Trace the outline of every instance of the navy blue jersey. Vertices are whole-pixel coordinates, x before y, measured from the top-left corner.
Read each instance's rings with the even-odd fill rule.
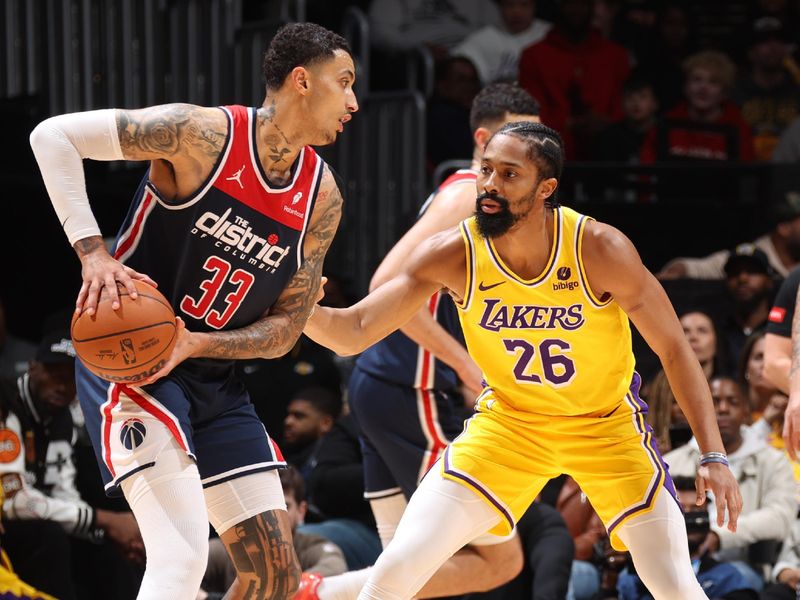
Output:
[[[454,370],[398,330],[368,349],[360,355],[356,363],[364,372],[389,382],[424,389],[449,390],[456,388],[458,384],[458,378]],[[438,292],[432,296],[428,304],[428,309],[441,326],[451,335],[463,345],[465,344],[455,306],[449,294]],[[476,173],[470,170],[460,170],[445,180],[435,193],[450,185],[475,185]],[[434,195],[421,208],[420,216],[424,213]]]
[[[239,106],[221,107],[228,117],[229,125],[225,146],[209,177],[191,197],[175,202],[163,199],[145,175],[116,241],[114,255],[121,262],[152,277],[191,331],[211,331],[241,328],[261,318],[275,302],[303,261],[302,246],[322,176],[324,161],[309,147],[303,148],[294,164],[291,184],[278,188],[268,182],[256,150],[256,109]]]
[[[305,147],[294,162],[290,183],[280,189],[269,184],[256,150],[256,109],[239,106],[221,107],[229,123],[224,149],[208,178],[191,197],[175,202],[163,198],[145,176],[115,243],[114,256],[121,262],[152,277],[190,331],[212,331],[245,327],[266,315],[304,260],[302,248],[325,164],[310,147]],[[76,366],[78,394],[107,492],[114,495],[123,479],[154,464],[170,437],[196,460],[204,488],[238,477],[284,466],[285,460],[259,420],[243,383],[234,375],[233,360],[187,359],[156,383],[140,387],[110,383],[90,373],[79,362]]]

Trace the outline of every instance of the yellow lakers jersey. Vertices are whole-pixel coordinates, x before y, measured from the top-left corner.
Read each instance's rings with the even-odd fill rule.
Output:
[[[493,410],[510,413],[523,420],[526,413],[555,416],[601,414],[612,411],[624,400],[635,371],[628,317],[613,299],[600,300],[590,291],[581,258],[582,235],[589,218],[563,206],[554,211],[552,245],[549,258],[542,274],[530,280],[523,280],[505,264],[491,241],[480,236],[474,217],[460,224],[467,252],[467,277],[464,297],[458,305],[459,315],[469,352],[483,371],[486,382],[494,393]]]

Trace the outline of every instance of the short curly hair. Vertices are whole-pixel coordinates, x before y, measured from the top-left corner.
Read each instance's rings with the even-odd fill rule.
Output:
[[[540,112],[540,104],[528,92],[515,83],[494,83],[486,86],[477,94],[472,103],[470,115],[470,127],[473,132],[479,128],[493,122],[503,120],[507,114],[538,116]]]
[[[682,66],[684,71],[687,76],[692,71],[696,69],[706,69],[711,75],[712,79],[721,85],[727,93],[732,89],[736,76],[736,66],[730,58],[723,52],[712,50],[706,50],[694,54],[685,59]]]
[[[343,50],[352,56],[348,42],[345,38],[321,26],[311,23],[291,23],[281,27],[275,35],[265,53],[263,61],[263,75],[268,89],[276,90],[282,86],[286,78],[296,66],[308,66],[320,61],[334,57],[335,50]]]

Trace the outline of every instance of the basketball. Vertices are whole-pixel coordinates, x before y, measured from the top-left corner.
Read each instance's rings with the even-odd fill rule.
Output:
[[[110,382],[129,384],[134,384],[147,378],[161,369],[170,355],[176,340],[176,321],[173,309],[167,300],[155,287],[138,280],[133,280],[139,295],[136,299],[132,299],[125,288],[119,285],[120,309],[113,311],[110,296],[104,288],[94,315],[90,316],[85,312],[72,317],[71,335],[76,354],[86,368],[96,375]]]

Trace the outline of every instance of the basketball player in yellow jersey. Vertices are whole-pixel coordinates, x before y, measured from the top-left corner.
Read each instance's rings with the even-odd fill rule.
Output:
[[[697,483],[698,505],[711,490],[718,502],[717,521],[722,526],[727,511],[729,529],[734,532],[742,501],[735,479],[728,468],[707,383],[664,290],[641,261],[631,242],[615,229],[557,205],[554,195],[563,166],[563,147],[558,133],[539,123],[522,122],[505,125],[488,142],[481,162],[475,215],[455,229],[430,237],[409,256],[404,270],[353,307],[338,310],[317,307],[304,332],[340,354],[359,352],[407,321],[435,289],[447,288],[456,300],[469,351],[483,371],[487,386],[477,400],[475,414],[412,496],[393,539],[380,557],[358,599],[410,599],[447,557],[481,533],[507,533],[548,479],[565,472],[577,481],[605,523],[615,548],[630,550],[638,573],[655,600],[692,600],[706,598],[691,568],[683,514],[674,498],[671,481],[645,420],[646,406],[638,397],[639,380],[631,350],[628,316],[660,358],[671,386],[703,452]]]

